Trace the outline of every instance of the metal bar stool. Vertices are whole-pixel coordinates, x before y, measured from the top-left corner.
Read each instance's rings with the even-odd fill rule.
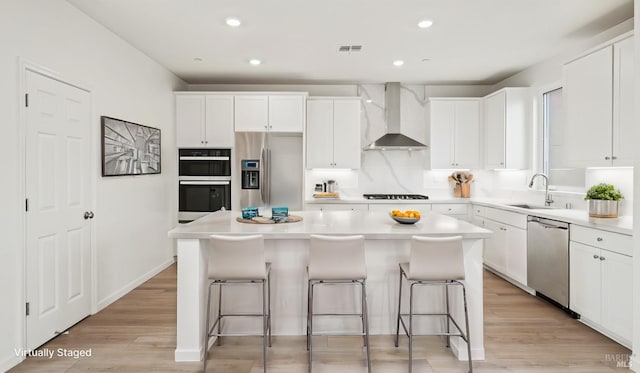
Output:
[[[307,268],[308,278],[307,347],[309,353],[309,372],[312,372],[312,336],[317,335],[335,335],[328,333],[313,333],[313,316],[330,316],[334,317],[349,316],[360,316],[362,324],[362,332],[352,333],[342,333],[336,335],[361,335],[363,336],[366,353],[368,373],[371,369],[369,342],[369,331],[366,292],[366,268],[364,246],[364,236],[331,236],[311,235],[310,242],[309,264]],[[361,313],[314,313],[314,288],[318,285],[361,285]]]
[[[264,239],[262,235],[242,236],[221,236],[211,235],[210,240],[208,266],[208,278],[209,282],[208,291],[206,326],[204,346],[205,350],[204,365],[204,371],[206,372],[209,339],[214,336],[218,337],[216,344],[220,345],[220,336],[263,336],[263,357],[264,373],[267,369],[266,357],[267,353],[267,344],[271,348],[271,282],[270,278],[271,264],[265,261],[264,248]],[[237,314],[231,313],[222,314],[222,287],[229,284],[260,284],[262,288],[262,313]],[[262,317],[262,334],[221,333],[221,321],[224,317]],[[210,324],[212,290],[215,285],[219,286],[218,301],[218,315],[213,325]],[[213,331],[217,326],[217,332]]]
[[[414,335],[437,335],[446,336],[446,346],[450,347],[450,336],[459,336],[466,342],[468,355],[469,373],[473,372],[469,334],[469,322],[467,308],[467,302],[465,285],[460,281],[465,279],[465,273],[462,240],[462,236],[436,238],[413,236],[411,244],[410,263],[400,263],[399,301],[395,346],[398,347],[399,332],[401,324],[409,340],[409,372],[412,373],[412,359],[413,339]],[[423,286],[444,286],[446,313],[414,313],[414,286]],[[446,332],[440,332],[424,334],[415,334],[413,328],[414,316],[446,316]],[[449,307],[449,286],[460,286],[462,290],[464,309],[466,332],[465,334],[451,315]],[[401,314],[403,276],[410,285],[409,314]],[[451,333],[450,324],[454,325],[459,333]],[[404,320],[408,315],[408,325]]]

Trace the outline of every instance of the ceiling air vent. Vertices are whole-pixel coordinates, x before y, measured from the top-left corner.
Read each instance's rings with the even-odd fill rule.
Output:
[[[339,46],[339,52],[347,52],[345,53],[360,52],[362,49],[362,45],[341,45],[343,46]]]

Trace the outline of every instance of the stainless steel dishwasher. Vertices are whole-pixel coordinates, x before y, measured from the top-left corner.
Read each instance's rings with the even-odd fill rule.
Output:
[[[568,312],[569,304],[569,223],[532,216],[528,216],[527,245],[527,285],[535,290],[537,295],[552,300]]]

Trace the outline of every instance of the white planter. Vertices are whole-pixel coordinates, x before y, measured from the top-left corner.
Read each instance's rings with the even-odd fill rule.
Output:
[[[589,216],[599,218],[614,218],[618,217],[618,210],[619,202],[620,201],[591,199],[589,202]]]

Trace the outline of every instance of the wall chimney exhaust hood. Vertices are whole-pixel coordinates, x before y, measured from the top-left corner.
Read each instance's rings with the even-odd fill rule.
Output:
[[[387,133],[364,148],[365,151],[372,150],[416,150],[427,149],[426,145],[400,133],[401,117],[401,88],[400,83],[396,82],[385,83],[385,95],[386,117]]]

